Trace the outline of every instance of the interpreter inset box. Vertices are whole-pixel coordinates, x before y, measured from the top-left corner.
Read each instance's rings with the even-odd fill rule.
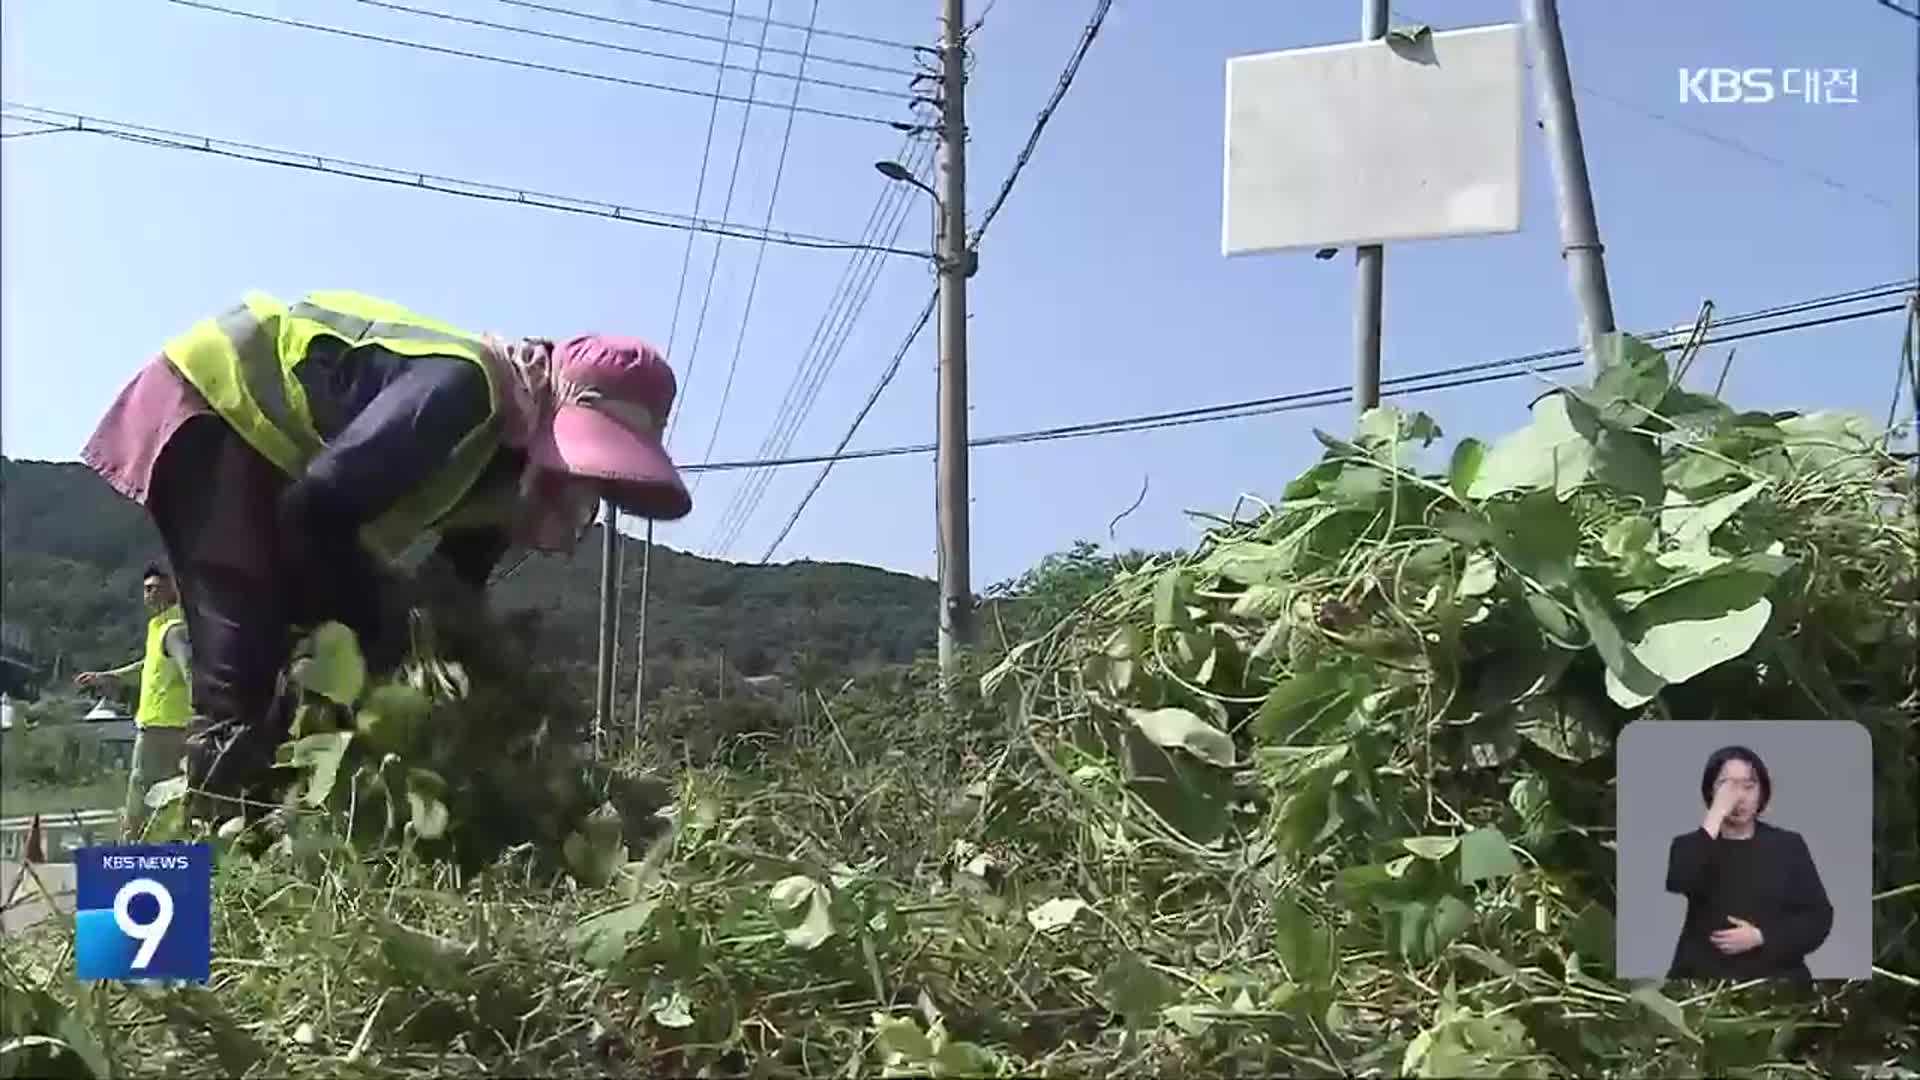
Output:
[[[1628,979],[1868,979],[1872,960],[1872,750],[1870,734],[1849,721],[1640,721],[1629,723],[1618,742],[1616,975]]]

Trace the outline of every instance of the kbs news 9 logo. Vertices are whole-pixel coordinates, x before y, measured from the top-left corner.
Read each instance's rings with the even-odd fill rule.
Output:
[[[76,974],[81,980],[209,980],[211,936],[211,851],[207,844],[163,844],[80,848],[75,850]]]

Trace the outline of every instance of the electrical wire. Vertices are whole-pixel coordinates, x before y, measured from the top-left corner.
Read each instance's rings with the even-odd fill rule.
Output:
[[[768,245],[758,244],[755,259],[722,394],[706,447],[702,453],[703,458],[711,457],[730,397],[743,349],[746,332],[749,326]],[[764,224],[770,226],[778,199],[793,128],[793,114],[789,112],[775,170]],[[812,0],[809,24],[818,17],[819,0]],[[696,474],[693,487],[697,490],[701,476]],[[806,62],[804,56],[801,63],[803,69]],[[805,41],[810,44],[812,39],[810,35]],[[698,345],[698,336],[696,332],[696,352]]]
[[[1034,156],[1045,129],[1069,91],[1111,8],[1111,0],[1097,0],[1092,13],[1052,92],[1038,114],[1027,138],[996,195],[973,230],[968,242],[970,247],[977,247],[986,229],[1006,204],[1023,171]],[[926,313],[916,322],[851,423],[839,446],[844,449],[898,372],[901,361],[930,318],[937,295],[928,301]],[[789,533],[832,469],[833,461],[828,461],[822,468],[761,559],[763,565]],[[985,21],[986,10],[967,32],[976,32]],[[743,520],[734,530],[735,535],[745,525]]]
[[[716,240],[685,370],[678,389],[678,397],[684,403],[690,390],[709,309],[724,243]],[[751,122],[752,107],[748,105],[743,111],[721,216],[726,217],[731,214],[747,136]],[[755,83],[750,84],[748,96],[752,96],[765,55],[765,40],[771,25],[762,23],[759,51],[755,55]],[[669,441],[685,409],[675,411],[668,423],[665,435]],[[783,169],[786,147],[783,143],[781,158]],[[771,15],[773,0],[768,0],[767,9]],[[797,83],[794,90],[797,101],[799,87]],[[792,127],[789,123],[787,130],[789,140]],[[771,201],[768,224],[771,216]]]
[[[525,0],[498,0],[504,5],[632,29],[656,32],[715,42],[727,40],[715,36],[663,27],[657,25]],[[900,76],[910,77],[916,74],[912,70],[816,53],[813,58],[818,62]],[[751,21],[767,22],[771,25],[792,26],[766,19],[740,16]],[[780,54],[795,55],[794,51],[770,46],[768,51]],[[709,14],[721,13],[701,8]]]
[[[690,266],[695,234],[688,233],[677,284],[673,313],[671,319],[667,355],[670,361],[673,356],[685,287]],[[717,95],[711,103],[710,111],[692,209],[697,213],[704,194],[720,102]],[[723,69],[716,74],[715,88],[716,94],[722,87],[725,75]],[[723,46],[722,61],[730,47],[733,22],[730,18],[728,26],[729,45]],[[730,9],[737,12],[738,0],[730,0]]]
[[[414,7],[385,0],[352,0],[366,6],[459,24],[636,55],[734,71],[747,71],[744,67],[726,65],[724,52],[733,42],[730,37],[722,44],[723,54],[720,62],[673,53],[557,33]],[[794,75],[756,68],[757,74],[818,86],[872,95],[897,100],[910,100],[912,95],[902,89],[889,89],[806,76],[802,72]]]
[[[777,457],[786,452],[806,415],[810,412],[854,325],[870,299],[879,272],[879,261],[857,254],[849,259],[836,293],[819,321],[758,452],[760,457]],[[771,474],[750,475],[734,492],[708,544],[723,551],[731,545],[764,495]],[[891,181],[884,186],[872,220],[888,237],[897,237],[903,227],[913,193],[908,185]],[[909,136],[898,159],[915,177],[931,165],[931,146]]]
[[[829,37],[906,50],[917,50],[925,47],[902,42],[850,32],[822,28],[811,31],[817,36]],[[716,16],[726,14],[717,10],[679,0],[645,0],[661,6]],[[799,24],[749,16],[741,16],[750,21],[766,21],[772,25],[795,30],[805,29]]]
[[[977,246],[987,227],[1006,203],[1019,177],[1037,149],[1040,138],[1052,116],[1066,96],[1111,7],[1111,0],[1097,0],[1094,10],[1052,93],[1040,112],[1027,139],[995,197],[974,229],[969,244]]]
[[[1318,408],[1350,401],[1353,393],[1348,387],[1332,387],[1176,411],[1124,417],[969,439],[969,448],[1030,444],[1219,422]],[[1382,380],[1382,397],[1401,396],[1464,387],[1581,368],[1586,364],[1582,358],[1553,364],[1521,366],[1527,358],[1511,357],[1450,370],[1468,373],[1455,378],[1434,381],[1439,372],[1424,372]],[[736,471],[917,455],[935,452],[936,443],[919,443],[837,453],[742,461],[701,462],[678,466],[683,471]],[[1707,338],[1700,342],[1702,347],[1866,318],[1906,310],[1902,303]],[[1574,346],[1531,355],[1537,357],[1577,357],[1582,348]],[[1679,337],[1684,331],[1667,331],[1658,336]]]
[[[906,354],[931,320],[938,297],[937,289],[929,297],[915,322],[834,450],[832,459],[825,462],[811,484],[759,560],[762,565],[766,564],[794,527],[804,510],[821,487],[859,428],[899,370]]]
[[[749,100],[681,86],[459,49],[279,17],[206,3],[201,0],[165,0],[169,3],[224,15],[377,43],[578,78],[698,97],[714,97],[747,105]],[[869,115],[800,105],[790,106],[761,101],[751,103],[795,110],[813,115],[859,122],[891,126],[895,121]]]
[[[264,146],[7,102],[0,106],[62,117],[70,125],[46,132],[105,136],[142,145],[196,152],[454,196],[604,218],[625,223],[745,239],[767,238],[771,243],[798,248],[905,256],[932,262],[931,252],[841,240],[785,230],[766,230],[664,211],[648,210],[419,171]],[[0,113],[7,118],[36,123],[49,123],[39,117]]]
[[[1875,0],[1879,5],[1915,21],[1920,23],[1920,11],[1909,10],[1898,5],[1891,0]]]

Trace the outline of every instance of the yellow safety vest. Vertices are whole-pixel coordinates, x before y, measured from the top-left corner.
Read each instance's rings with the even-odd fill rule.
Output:
[[[137,711],[134,718],[139,727],[182,727],[187,724],[191,710],[189,687],[179,668],[166,653],[164,640],[171,627],[185,623],[181,606],[175,604],[152,616],[148,622]]]
[[[391,303],[348,291],[321,291],[289,307],[260,292],[248,292],[240,304],[219,315],[204,319],[163,347],[166,357],[242,438],[286,474],[297,478],[324,448],[296,373],[316,337],[331,336],[352,346],[378,345],[400,356],[453,356],[479,365],[489,386],[490,416],[456,447],[444,465],[427,481],[362,530],[362,540],[374,553],[391,560],[459,505],[500,446],[500,394],[481,337]]]

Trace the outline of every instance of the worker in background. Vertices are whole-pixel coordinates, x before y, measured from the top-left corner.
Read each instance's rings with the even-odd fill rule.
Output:
[[[134,676],[139,677],[138,702],[134,718],[136,727],[123,820],[124,836],[131,841],[142,835],[148,816],[146,793],[155,784],[179,774],[186,747],[187,726],[191,710],[189,690],[192,670],[190,636],[173,578],[157,566],[149,565],[142,574],[143,600],[148,615],[143,656],[114,670],[78,673],[74,681],[79,689],[108,694]]]
[[[583,335],[559,343],[535,338],[508,340],[463,330],[388,302],[351,292],[321,292],[289,305],[258,292],[176,337],[129,382],[101,422],[81,457],[114,487],[149,511],[176,571],[195,652],[187,774],[204,812],[231,817],[267,774],[289,719],[271,707],[293,644],[306,629],[335,620],[354,630],[373,670],[389,670],[404,658],[409,639],[408,598],[391,566],[420,537],[438,535],[432,557],[478,595],[509,548],[570,552],[591,525],[601,498],[638,517],[672,520],[691,512],[691,497],[663,446],[662,433],[677,387],[660,352],[635,338]]]

